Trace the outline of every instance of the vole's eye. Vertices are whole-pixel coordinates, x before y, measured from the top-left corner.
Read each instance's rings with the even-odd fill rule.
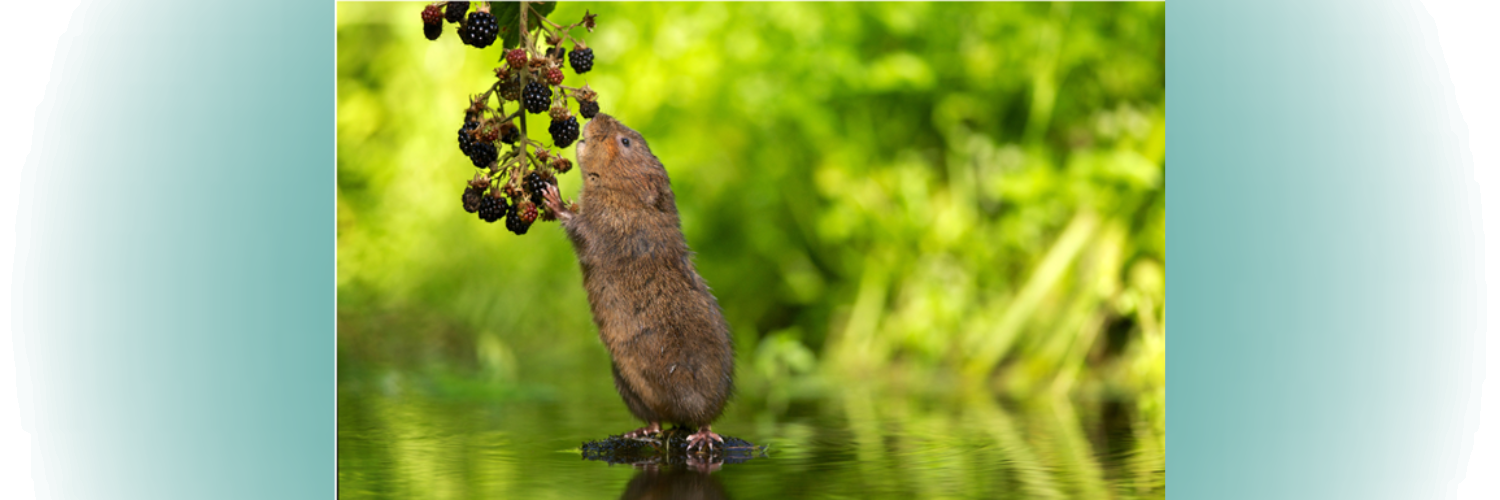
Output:
[[[623,137],[625,138],[621,138],[621,142],[625,147],[629,147],[631,144],[631,140],[627,137]]]

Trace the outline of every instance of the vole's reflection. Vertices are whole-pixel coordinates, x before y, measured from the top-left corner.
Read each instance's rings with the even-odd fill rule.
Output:
[[[719,469],[722,464],[697,460],[690,456],[686,465],[635,464],[640,471],[627,485],[620,498],[626,500],[660,499],[671,500],[699,499],[703,500],[722,499],[728,498],[723,485],[715,475],[709,473]]]

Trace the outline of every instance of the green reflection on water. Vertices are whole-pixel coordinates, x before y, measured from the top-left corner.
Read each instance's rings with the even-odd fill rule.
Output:
[[[638,427],[605,379],[593,390],[477,395],[436,391],[423,377],[388,372],[339,384],[339,484],[341,498],[1145,498],[1165,497],[1164,439],[1131,402],[1108,399],[1072,401],[1047,397],[1024,400],[998,399],[975,392],[956,394],[900,394],[893,390],[854,387],[792,402],[776,413],[753,401],[735,403],[714,429],[768,447],[766,457],[725,465],[706,475],[688,468],[629,467],[582,460],[579,444]]]

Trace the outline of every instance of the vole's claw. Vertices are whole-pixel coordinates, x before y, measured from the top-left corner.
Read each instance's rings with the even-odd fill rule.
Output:
[[[686,448],[689,452],[696,450],[703,451],[707,453],[712,453],[714,446],[713,442],[723,443],[723,438],[717,434],[711,431],[710,426],[702,426],[698,432],[691,435],[686,438],[688,443]]]
[[[557,215],[558,218],[565,221],[571,218],[573,214],[561,202],[559,191],[555,185],[547,184],[543,191],[544,203],[550,211]]]
[[[624,438],[638,439],[661,433],[661,427],[659,422],[652,422],[647,426],[628,433],[624,434]],[[555,188],[551,188],[553,193],[555,193]]]

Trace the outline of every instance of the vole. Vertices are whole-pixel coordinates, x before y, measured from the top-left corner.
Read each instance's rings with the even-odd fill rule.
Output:
[[[668,174],[641,134],[602,112],[586,125],[575,149],[583,183],[577,206],[565,208],[554,185],[544,191],[545,205],[556,215],[573,246],[582,271],[584,286],[600,337],[611,357],[616,388],[630,411],[648,425],[625,435],[638,438],[659,433],[664,422],[698,429],[688,439],[688,450],[710,450],[724,439],[712,432],[710,425],[721,414],[733,390],[734,353],[730,331],[717,301],[691,261],[692,254],[682,233]]]

